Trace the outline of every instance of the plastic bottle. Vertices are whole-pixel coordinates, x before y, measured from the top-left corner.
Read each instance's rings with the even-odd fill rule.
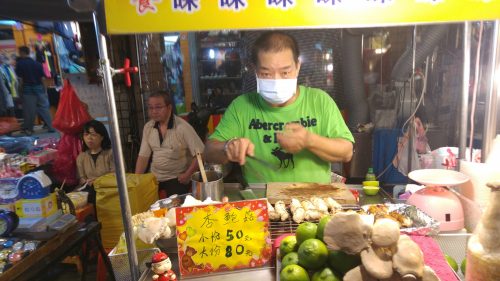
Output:
[[[373,169],[374,168],[370,167],[367,172],[365,178],[366,181],[376,181],[377,179],[376,180],[376,175],[374,174]]]

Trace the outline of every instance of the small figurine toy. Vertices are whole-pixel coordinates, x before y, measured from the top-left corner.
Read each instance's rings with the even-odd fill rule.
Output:
[[[167,254],[162,252],[158,252],[160,253],[155,253],[152,258],[151,268],[154,273],[153,277],[152,275],[152,280],[157,281],[177,281],[177,279],[175,273],[171,270],[172,266],[171,262]]]

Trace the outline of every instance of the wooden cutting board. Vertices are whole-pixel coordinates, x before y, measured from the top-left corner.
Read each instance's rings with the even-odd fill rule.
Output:
[[[284,201],[285,204],[289,204],[292,198],[295,198],[299,200],[308,200],[314,196],[323,198],[326,197],[331,197],[341,204],[357,204],[354,196],[347,188],[345,184],[339,183],[326,184],[310,183],[268,183],[267,185],[266,196],[269,202],[273,204],[280,200]]]

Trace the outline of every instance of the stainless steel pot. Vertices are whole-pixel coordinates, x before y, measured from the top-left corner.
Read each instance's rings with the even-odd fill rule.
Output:
[[[224,187],[222,173],[214,171],[205,171],[207,178],[207,183],[204,183],[201,176],[201,173],[199,172],[194,173],[191,178],[192,186],[192,192],[194,197],[199,200],[205,200],[208,196],[213,200],[221,201],[224,193]]]

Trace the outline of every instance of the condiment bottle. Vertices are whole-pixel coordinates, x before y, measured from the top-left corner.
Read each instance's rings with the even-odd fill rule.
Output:
[[[373,168],[370,167],[368,170],[366,175],[365,178],[366,181],[377,181],[376,176],[373,171]]]

